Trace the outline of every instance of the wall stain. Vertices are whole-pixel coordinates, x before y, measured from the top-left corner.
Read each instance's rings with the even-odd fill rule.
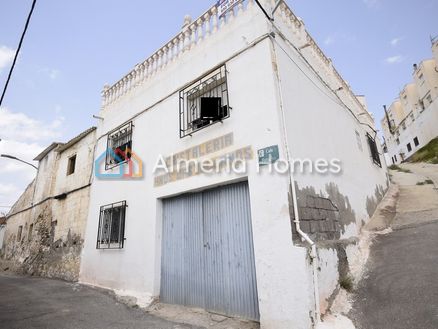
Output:
[[[41,210],[33,223],[34,227],[32,233],[31,240],[28,235],[27,224],[25,226],[20,241],[17,241],[17,234],[11,234],[5,242],[1,256],[11,271],[21,274],[33,275],[52,278],[57,278],[69,281],[77,281],[79,276],[80,262],[80,257],[82,249],[83,241],[79,235],[68,233],[66,240],[60,239],[54,242],[54,229],[52,221],[52,215],[50,207],[46,207]]]
[[[356,218],[355,212],[352,208],[348,198],[340,192],[338,186],[334,183],[326,184],[324,192],[316,192],[315,188],[310,186],[299,188],[298,183],[296,183],[298,209],[300,217],[300,221],[301,229],[316,241],[331,240],[338,240],[345,231],[346,227],[350,224],[355,222]],[[292,198],[292,193],[290,190],[289,195],[289,206],[292,223],[293,238],[295,242],[299,242],[300,238],[296,232],[295,224],[293,223],[294,217]]]
[[[379,185],[378,184],[375,188],[374,196],[367,197],[366,202],[366,207],[369,217],[372,217],[377,208],[379,204],[382,200],[386,192],[387,188],[386,189]]]

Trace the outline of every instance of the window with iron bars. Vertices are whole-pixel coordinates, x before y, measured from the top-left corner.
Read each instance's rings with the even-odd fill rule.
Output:
[[[180,138],[190,135],[199,130],[211,125],[222,121],[230,116],[230,110],[228,93],[227,76],[226,66],[224,65],[204,76],[186,88],[180,91]]]
[[[105,169],[109,169],[127,161],[131,157],[132,145],[132,129],[133,125],[131,121],[108,134],[107,147],[106,164]]]
[[[125,200],[121,202],[115,203],[103,206],[100,208],[100,212],[98,232],[97,242],[96,249],[122,249],[124,246],[125,236],[124,238],[125,228],[125,218],[127,205]]]
[[[367,132],[367,138],[371,154],[372,159],[374,163],[380,167],[382,167],[380,159],[380,157],[377,145],[374,138],[370,135]]]

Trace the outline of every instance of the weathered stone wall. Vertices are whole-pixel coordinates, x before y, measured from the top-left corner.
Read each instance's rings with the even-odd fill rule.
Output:
[[[90,133],[73,145],[61,151],[54,150],[41,160],[37,176],[15,204],[8,215],[3,249],[0,254],[2,260],[6,263],[10,270],[22,273],[47,277],[59,278],[70,281],[77,281],[79,276],[81,254],[89,206],[89,183],[92,170],[95,136],[94,132]],[[68,158],[75,155],[77,163],[73,174],[67,175]],[[21,238],[17,237],[21,230]],[[64,197],[58,198],[59,194]]]
[[[1,254],[3,260],[7,262],[9,269],[18,273],[48,277],[59,278],[70,281],[77,281],[78,279],[80,264],[80,258],[83,242],[81,236],[70,231],[64,236],[55,239],[56,233],[56,228],[51,204],[57,200],[50,200],[41,205],[12,217],[8,221],[8,223],[4,245]],[[20,226],[22,226],[21,238],[18,240],[17,234]]]

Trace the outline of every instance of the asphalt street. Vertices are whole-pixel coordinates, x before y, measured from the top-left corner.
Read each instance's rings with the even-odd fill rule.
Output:
[[[0,329],[128,329],[184,329],[193,327],[168,321],[149,314],[142,310],[129,307],[119,302],[110,294],[102,290],[63,281],[30,277],[23,277],[6,274],[0,274]]]
[[[377,235],[376,240],[372,247],[365,277],[361,281],[354,295],[353,309],[349,314],[358,329],[438,329],[438,192],[433,184],[427,185],[417,185],[427,179],[432,179],[438,187],[436,180],[438,169],[437,165],[411,164],[409,168],[413,173],[402,173],[392,172],[393,180],[400,185],[400,195],[397,206],[397,215],[391,226],[393,232],[382,235]]]

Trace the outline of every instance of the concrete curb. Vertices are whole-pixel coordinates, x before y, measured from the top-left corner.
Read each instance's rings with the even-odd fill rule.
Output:
[[[382,200],[378,206],[374,214],[369,221],[364,227],[364,230],[368,231],[373,232],[381,231],[389,227],[396,216],[396,208],[398,199],[400,192],[399,185],[395,184],[391,184],[387,192]]]

